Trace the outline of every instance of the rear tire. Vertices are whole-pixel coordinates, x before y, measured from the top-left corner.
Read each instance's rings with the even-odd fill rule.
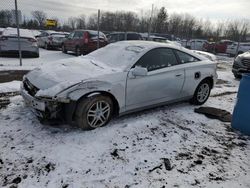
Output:
[[[35,53],[33,57],[35,58],[39,58],[40,54],[39,56],[39,53],[36,53],[36,55]]]
[[[67,50],[65,46],[66,45],[62,45],[62,52],[66,54],[67,54]]]
[[[49,46],[46,42],[45,44],[45,49],[48,50],[51,48]]]
[[[76,122],[79,128],[86,130],[91,130],[106,125],[110,120],[112,116],[113,112],[113,103],[111,99],[109,97],[100,95],[98,95],[88,98],[84,98],[80,100],[77,106],[75,116]]]
[[[190,102],[191,102],[191,104],[197,105],[201,105],[205,103],[209,97],[211,91],[212,85],[210,81],[206,79],[202,81],[197,87],[193,96],[193,97]]]

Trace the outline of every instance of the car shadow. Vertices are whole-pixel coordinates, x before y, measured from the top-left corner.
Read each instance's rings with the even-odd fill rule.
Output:
[[[181,101],[183,102],[178,102],[166,105],[164,105],[147,109],[139,111],[133,112],[119,116],[114,116],[108,124],[108,126],[113,126],[120,123],[124,123],[124,121],[129,121],[135,118],[137,118],[143,116],[151,115],[151,114],[163,111],[169,109],[173,107],[179,108],[180,106],[184,106],[184,107],[189,105],[192,106],[188,101],[185,102]],[[74,124],[68,124],[64,121],[60,119],[54,119],[52,120],[40,120],[41,125],[42,124],[46,127],[50,129],[52,128],[52,131],[59,132],[70,132],[81,131],[86,132]]]

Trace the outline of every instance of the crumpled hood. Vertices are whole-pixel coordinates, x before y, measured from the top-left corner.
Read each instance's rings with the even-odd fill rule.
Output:
[[[36,87],[41,90],[46,90],[50,89],[55,90],[54,93],[57,93],[73,85],[85,80],[98,77],[107,74],[111,74],[117,72],[119,70],[108,67],[104,64],[100,62],[96,62],[95,60],[82,57],[78,57],[76,58],[72,58],[65,60],[60,61],[34,69],[26,75],[26,78]]]

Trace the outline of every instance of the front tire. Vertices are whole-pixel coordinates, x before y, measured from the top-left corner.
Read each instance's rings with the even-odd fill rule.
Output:
[[[81,51],[80,47],[76,47],[75,49],[75,53],[77,57],[78,56],[82,55],[82,51]]]
[[[234,73],[234,77],[237,79],[241,79],[241,75],[240,75],[236,73]]]
[[[79,128],[81,128],[85,130],[91,130],[106,125],[110,120],[112,116],[113,112],[113,103],[111,99],[109,97],[100,95],[98,95],[88,98],[84,98],[80,100],[77,106],[76,113],[76,122]]]
[[[210,81],[208,80],[203,80],[198,86],[196,89],[192,99],[191,98],[191,103],[195,105],[201,105],[205,103],[209,97],[211,91],[212,85]]]

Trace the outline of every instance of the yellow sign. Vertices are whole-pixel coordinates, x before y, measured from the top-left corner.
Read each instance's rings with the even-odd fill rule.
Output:
[[[46,24],[44,25],[49,26],[56,26],[57,25],[57,21],[56,20],[48,19],[46,20]]]

